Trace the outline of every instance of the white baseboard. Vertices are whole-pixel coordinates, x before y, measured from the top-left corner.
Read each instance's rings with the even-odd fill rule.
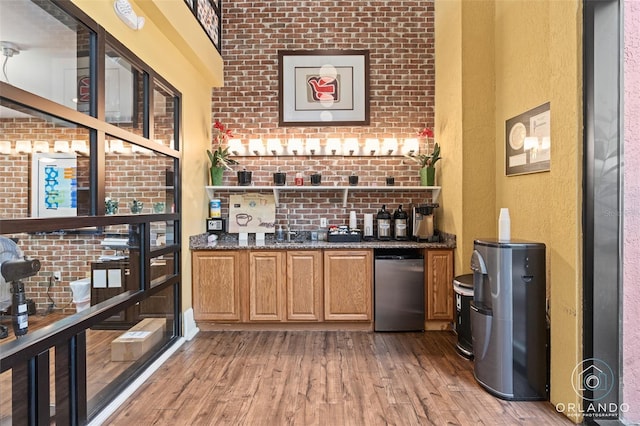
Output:
[[[200,330],[195,322],[194,317],[193,309],[189,307],[183,314],[183,335],[186,340],[190,341]]]

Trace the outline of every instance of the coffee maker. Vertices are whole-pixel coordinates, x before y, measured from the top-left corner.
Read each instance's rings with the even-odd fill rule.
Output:
[[[402,205],[400,205],[396,211],[393,216],[394,222],[394,238],[397,240],[408,240],[408,216],[407,212],[402,209]]]
[[[431,204],[413,204],[411,207],[411,213],[412,235],[413,239],[420,242],[421,241],[432,242],[437,241],[438,236],[434,235],[435,229],[435,208],[439,207],[439,204],[435,203]]]
[[[376,218],[377,226],[377,236],[378,240],[391,240],[391,215],[386,209],[386,205],[382,205],[381,210],[377,214]]]

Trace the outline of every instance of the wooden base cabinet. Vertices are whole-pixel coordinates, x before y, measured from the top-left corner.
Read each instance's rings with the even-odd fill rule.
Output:
[[[322,317],[322,259],[320,251],[308,250],[299,251],[252,251],[249,255],[249,321],[320,321]]]
[[[249,255],[249,321],[280,321],[284,320],[285,316],[284,312],[285,308],[285,294],[283,264],[284,252],[280,251],[269,251],[259,252],[251,251]]]
[[[332,249],[331,250],[205,250],[192,252],[193,292],[193,306],[195,319],[222,322],[269,322],[273,323],[337,321],[356,322],[373,321],[373,250],[368,249],[356,250]],[[453,280],[454,276],[453,249],[425,249],[426,323],[444,330],[453,321],[454,309]]]
[[[214,250],[208,251],[192,251],[192,284],[194,316],[196,320],[211,320],[236,322],[241,320],[241,263],[243,259],[243,253],[239,251],[218,251]]]
[[[286,256],[286,283],[287,317],[287,321],[321,321],[323,317],[322,313],[323,287],[322,252],[317,250],[302,250],[298,251],[287,251]]]
[[[453,285],[454,273],[453,250],[447,249],[428,249],[426,252],[426,263],[425,267],[426,277],[426,320],[454,321],[454,304]]]
[[[361,321],[372,321],[373,254],[371,250],[325,250],[324,255],[324,320]]]

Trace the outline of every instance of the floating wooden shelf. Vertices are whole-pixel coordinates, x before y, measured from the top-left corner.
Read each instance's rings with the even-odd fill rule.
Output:
[[[308,186],[292,186],[288,185],[284,186],[269,186],[265,185],[255,186],[240,186],[235,185],[231,186],[206,186],[207,193],[210,199],[215,198],[216,191],[256,192],[265,191],[273,191],[275,202],[279,208],[279,196],[281,191],[292,191],[296,192],[305,191],[325,191],[342,192],[343,196],[343,207],[347,207],[347,202],[349,191],[355,192],[370,191],[431,191],[433,202],[437,201],[441,190],[441,186]]]

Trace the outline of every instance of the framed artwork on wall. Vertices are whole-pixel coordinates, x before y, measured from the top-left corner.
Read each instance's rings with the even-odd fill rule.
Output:
[[[505,148],[505,176],[550,171],[551,138],[550,125],[550,104],[548,102],[507,120],[506,119]]]
[[[77,215],[77,156],[73,153],[34,153],[32,157],[31,180],[31,217],[61,217]]]
[[[278,51],[279,89],[279,126],[341,126],[368,125],[370,121],[369,110],[369,50],[292,50],[294,51]]]

